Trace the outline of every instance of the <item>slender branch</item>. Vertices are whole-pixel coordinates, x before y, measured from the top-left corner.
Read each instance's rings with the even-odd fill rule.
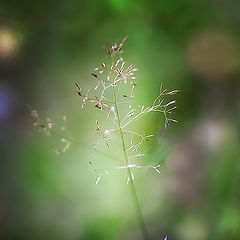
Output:
[[[127,169],[129,177],[129,182],[131,193],[132,198],[136,212],[139,223],[143,236],[144,239],[147,240],[149,239],[147,230],[145,225],[141,208],[137,195],[134,182],[133,176],[132,172],[130,168]],[[123,131],[121,127],[121,122],[118,109],[116,93],[115,88],[115,86],[113,86],[114,103],[119,127],[122,145],[125,161],[128,166],[129,164],[129,162],[127,153],[126,148]]]

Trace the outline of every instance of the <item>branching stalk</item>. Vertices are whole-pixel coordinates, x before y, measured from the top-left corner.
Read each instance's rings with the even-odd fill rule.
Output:
[[[96,132],[101,138],[91,145],[93,152],[97,152],[107,157],[112,160],[118,160],[118,158],[113,157],[109,154],[95,149],[97,145],[104,142],[107,148],[111,148],[109,142],[114,134],[120,133],[124,162],[124,166],[115,167],[114,169],[127,169],[128,178],[127,182],[130,187],[131,195],[142,234],[145,240],[150,239],[144,222],[142,211],[137,194],[134,182],[134,177],[132,168],[149,168],[154,170],[160,174],[159,165],[146,165],[142,166],[137,164],[137,159],[145,155],[144,153],[138,151],[145,141],[148,142],[148,139],[154,135],[150,134],[140,134],[128,128],[132,123],[151,112],[159,112],[165,115],[165,129],[172,122],[177,122],[177,120],[170,118],[169,115],[174,114],[176,100],[165,101],[164,96],[170,97],[178,93],[180,90],[173,90],[169,91],[161,85],[159,95],[156,97],[151,106],[132,105],[131,100],[134,96],[134,92],[137,85],[135,81],[137,79],[134,75],[138,68],[135,68],[133,64],[127,65],[121,56],[123,44],[127,41],[127,37],[125,37],[120,44],[115,43],[112,47],[106,46],[105,51],[110,62],[106,64],[104,63],[94,69],[94,73],[91,74],[97,82],[94,87],[84,91],[76,82],[75,85],[77,89],[76,94],[82,98],[82,102],[81,107],[84,108],[88,102],[92,103],[94,107],[101,111],[106,113],[107,119],[111,120],[114,126],[110,129],[102,129],[102,125],[96,119]],[[28,106],[34,119],[33,125],[39,128],[39,131],[43,132],[48,136],[55,133],[51,129],[56,127],[56,123],[48,118],[44,122],[40,117],[37,111]],[[61,149],[57,148],[54,152],[58,155],[66,151],[74,140],[68,133],[65,124],[67,117],[63,116],[63,124],[60,128],[61,133],[57,135],[61,138]],[[107,169],[103,173],[96,170],[92,161],[87,162],[92,166],[93,173],[97,172],[98,176],[96,182],[97,185],[104,174],[109,175]],[[118,107],[121,104],[129,107],[122,110],[123,115],[121,119]],[[119,91],[121,84],[125,84],[126,88],[123,88],[123,93]],[[63,135],[69,135],[68,137],[60,137]],[[79,143],[85,147],[86,144]]]
[[[132,198],[133,202],[136,212],[137,216],[141,231],[142,231],[143,237],[145,240],[149,239],[148,234],[144,220],[140,204],[138,198],[135,186],[133,176],[132,178],[132,173],[130,168],[127,168],[129,180],[129,184]],[[128,155],[127,155],[125,142],[123,132],[121,125],[121,122],[118,109],[116,93],[115,88],[115,86],[113,86],[114,101],[115,109],[117,117],[118,124],[121,138],[122,147],[125,161],[128,166],[129,164]]]

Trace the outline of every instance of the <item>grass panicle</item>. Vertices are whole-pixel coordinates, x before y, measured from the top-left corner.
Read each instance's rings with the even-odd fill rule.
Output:
[[[126,36],[119,45],[116,43],[110,47],[106,45],[105,50],[107,57],[107,62],[100,63],[100,66],[94,68],[94,70],[91,74],[95,81],[92,87],[86,90],[82,89],[76,81],[75,85],[77,94],[81,99],[81,108],[85,108],[90,103],[96,109],[105,114],[106,118],[111,124],[107,125],[112,127],[104,130],[98,120],[96,120],[96,131],[100,137],[96,142],[91,145],[93,152],[97,152],[113,160],[120,160],[115,156],[111,156],[111,154],[101,151],[98,147],[99,143],[104,143],[107,149],[110,147],[113,136],[119,136],[121,143],[122,157],[120,166],[115,166],[115,169],[127,171],[127,176],[126,183],[129,184],[132,199],[141,231],[144,239],[149,239],[149,235],[145,224],[140,203],[137,194],[135,184],[134,169],[139,169],[148,168],[160,173],[160,165],[146,165],[138,164],[138,159],[145,155],[141,150],[141,146],[154,136],[153,134],[145,134],[137,132],[133,127],[135,122],[147,114],[153,112],[158,112],[163,114],[165,118],[165,128],[177,121],[169,116],[173,115],[176,108],[176,100],[165,100],[178,93],[180,90],[173,90],[169,91],[161,85],[158,96],[154,99],[152,105],[148,106],[140,105],[134,105],[133,100],[135,91],[138,85],[135,74],[138,70],[133,64],[128,64],[123,58],[123,52],[122,48],[127,40]],[[44,132],[47,136],[54,134],[60,138],[61,148],[56,148],[54,152],[58,155],[67,151],[72,142],[76,142],[86,147],[86,144],[74,139],[68,131],[65,124],[67,117],[63,115],[61,124],[57,124],[48,118],[44,121],[42,121],[37,111],[28,106],[34,119],[34,126],[38,127],[39,131]],[[109,175],[108,170],[99,174],[96,181],[98,185],[103,175]],[[91,161],[88,161],[92,168],[94,173],[97,172]],[[53,131],[56,128],[60,129],[60,134]],[[167,240],[167,235],[164,239]]]

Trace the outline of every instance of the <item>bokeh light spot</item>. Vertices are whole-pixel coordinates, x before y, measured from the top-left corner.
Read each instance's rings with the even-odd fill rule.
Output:
[[[205,31],[193,37],[189,44],[188,49],[188,57],[190,65],[193,71],[197,73],[201,76],[208,81],[217,81],[227,79],[232,74],[236,71],[239,65],[239,59],[237,47],[235,39],[231,34],[221,31],[214,30],[216,31]]]
[[[5,58],[13,56],[16,52],[19,44],[18,45],[18,40],[16,35],[9,29],[0,29],[0,58]]]

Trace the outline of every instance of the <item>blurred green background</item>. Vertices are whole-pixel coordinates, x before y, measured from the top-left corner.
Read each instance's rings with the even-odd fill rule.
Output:
[[[81,103],[75,92],[74,81],[86,88],[92,84],[91,70],[106,60],[103,48],[105,44],[119,42],[128,34],[129,39],[124,47],[125,59],[139,68],[137,79],[136,100],[141,104],[151,104],[162,82],[167,89],[180,89],[181,93],[177,97],[177,105],[176,118],[179,122],[165,131],[162,114],[153,114],[143,119],[136,127],[144,133],[152,133],[156,135],[145,147],[147,154],[145,162],[161,163],[160,176],[152,170],[140,170],[136,172],[136,185],[146,224],[152,239],[162,239],[166,235],[173,240],[240,240],[240,150],[239,145],[240,127],[240,85],[239,81],[240,69],[240,0],[121,0],[85,1],[81,0],[57,1],[33,0],[11,1],[1,0],[0,5],[0,198],[0,239],[55,239],[62,240],[99,239],[142,239],[139,230],[124,171],[109,171],[109,176],[104,176],[97,186],[95,183],[98,173],[114,166],[114,160],[103,154],[108,152],[104,149],[100,152],[92,153],[89,145],[95,141],[94,132],[96,119],[101,122],[104,118],[93,108],[81,110]],[[49,136],[39,132],[32,126],[33,120],[30,115],[27,103],[37,110],[43,119],[49,117],[62,126],[62,116],[67,116],[66,127],[76,140],[66,152],[56,155],[55,150],[64,146],[57,134]],[[89,161],[96,165],[97,172],[93,174]],[[116,148],[110,150],[113,155]]]

